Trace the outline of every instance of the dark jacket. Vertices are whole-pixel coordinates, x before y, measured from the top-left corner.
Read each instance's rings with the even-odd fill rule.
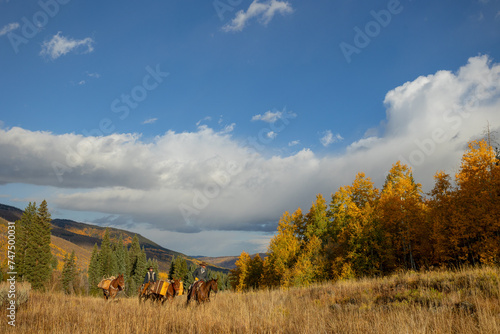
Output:
[[[153,270],[153,272],[148,271],[145,276],[143,284],[150,282],[156,282],[157,278],[156,274]]]
[[[197,278],[200,280],[207,281],[207,269],[202,267],[198,267],[193,273],[193,278]]]

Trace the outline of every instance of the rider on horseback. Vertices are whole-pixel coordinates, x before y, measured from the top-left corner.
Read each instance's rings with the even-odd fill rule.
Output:
[[[151,266],[150,266],[147,273],[146,274],[144,279],[143,286],[142,294],[144,294],[149,286],[151,281],[153,283],[157,281],[156,273],[154,272],[154,268]]]
[[[204,262],[201,262],[200,267],[199,267],[193,272],[193,276],[195,280],[195,282],[189,287],[188,291],[188,295],[190,295],[193,288],[196,289],[208,279],[207,275],[207,271],[206,266],[208,265]]]

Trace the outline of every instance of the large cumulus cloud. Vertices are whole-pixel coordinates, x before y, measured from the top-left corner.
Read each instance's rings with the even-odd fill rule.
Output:
[[[293,210],[300,206],[306,211],[317,192],[328,196],[340,186],[351,183],[357,171],[363,171],[381,187],[387,172],[395,161],[401,160],[413,167],[415,178],[428,190],[432,187],[434,174],[438,169],[453,173],[457,169],[467,141],[480,137],[488,122],[494,131],[500,124],[500,65],[493,63],[486,55],[472,58],[456,72],[442,71],[417,78],[389,91],[385,97],[386,117],[376,129],[367,129],[367,136],[349,144],[342,154],[320,156],[308,148],[291,155],[267,157],[246,142],[238,141],[229,131],[218,132],[203,125],[193,132],[178,133],[171,131],[147,141],[137,134],[115,134],[99,137],[86,137],[74,134],[55,135],[49,132],[30,131],[20,128],[0,129],[0,183],[23,183],[49,186],[61,189],[58,197],[51,199],[60,209],[99,212],[110,217],[126,217],[130,222],[138,224],[145,223],[151,230],[185,232],[214,231],[274,231],[277,220],[284,210]]]

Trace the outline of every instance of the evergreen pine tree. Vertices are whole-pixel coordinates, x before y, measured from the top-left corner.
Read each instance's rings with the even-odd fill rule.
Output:
[[[173,257],[172,261],[171,261],[168,273],[168,277],[169,279],[173,279],[174,278],[175,268],[175,262],[177,258],[175,257]]]
[[[74,249],[69,257],[67,253],[64,260],[64,264],[62,272],[62,283],[63,289],[66,294],[71,294],[75,292],[75,281],[77,273],[76,263],[75,258],[75,254]]]
[[[126,260],[127,256],[126,251],[124,247],[123,241],[123,237],[121,234],[118,242],[113,245],[115,257],[117,262],[117,274],[124,274],[126,280],[126,274],[127,276],[126,269]]]
[[[129,274],[131,279],[133,280],[136,287],[139,287],[142,283],[145,274],[147,270],[146,265],[147,267],[147,260],[145,252],[140,246],[138,236],[134,235],[131,246],[129,250],[129,254],[130,266],[131,269]]]
[[[133,296],[137,294],[138,292],[138,288],[133,277],[129,277],[127,281],[126,282],[126,293],[128,297]]]
[[[194,283],[194,278],[192,274],[196,270],[196,266],[192,265],[190,265],[188,270],[183,278],[184,286],[185,290],[192,284]]]
[[[47,207],[45,199],[40,206],[37,213],[34,217],[27,240],[25,254],[24,269],[26,273],[26,278],[31,284],[33,289],[38,290],[44,290],[45,284],[49,281],[51,273],[50,265],[52,258],[50,246],[50,223],[51,219]]]
[[[136,273],[135,278],[136,286],[140,286],[142,283],[145,275],[147,271],[147,257],[145,251],[143,246],[137,260]]]
[[[137,271],[137,260],[141,252],[141,246],[139,243],[139,239],[136,234],[132,239],[132,243],[128,251],[129,264],[128,273],[129,277],[134,277]]]
[[[115,275],[116,277],[117,271],[117,261],[115,253],[113,251],[112,243],[111,243],[109,234],[109,230],[110,229],[106,228],[101,245],[100,256],[99,255],[100,264],[101,268],[100,269],[101,276],[110,277],[108,276]]]
[[[50,246],[51,242],[51,216],[48,210],[47,204],[46,200],[43,200],[38,209],[37,219],[40,225],[42,234],[41,247],[42,254],[40,256],[40,261],[39,263],[41,271],[41,277],[43,281],[48,282],[50,279],[52,271],[51,266],[52,259],[52,255]]]
[[[88,269],[89,293],[94,295],[98,293],[99,293],[99,288],[97,286],[99,283],[101,279],[100,271],[99,256],[99,252],[97,244],[95,244],[93,248],[91,257]]]
[[[36,214],[36,204],[30,202],[24,211],[21,219],[15,222],[16,226],[16,268],[18,276],[21,280],[26,279],[27,271],[29,271],[25,264],[26,260],[27,241],[29,237],[33,221]]]
[[[156,272],[159,276],[159,265],[157,260],[156,259],[152,259],[152,264],[154,272]]]
[[[174,261],[173,264],[174,270],[173,268],[173,273],[171,277],[172,278],[184,279],[188,273],[189,272],[187,263],[185,258],[181,257],[177,257]]]

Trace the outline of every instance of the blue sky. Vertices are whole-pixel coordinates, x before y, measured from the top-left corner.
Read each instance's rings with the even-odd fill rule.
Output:
[[[310,2],[266,0],[166,1],[105,3],[94,1],[61,0],[33,1],[4,0],[0,2],[0,89],[3,98],[0,107],[0,202],[22,208],[30,201],[47,199],[54,218],[64,218],[126,228],[141,233],[168,248],[191,255],[237,255],[242,252],[265,251],[281,214],[286,210],[294,211],[299,205],[306,212],[318,192],[328,197],[341,186],[351,183],[357,171],[363,171],[380,186],[390,165],[400,159],[412,166],[418,181],[429,191],[435,171],[456,172],[466,141],[480,137],[488,121],[494,131],[499,127],[500,0],[426,1],[316,1]]]

